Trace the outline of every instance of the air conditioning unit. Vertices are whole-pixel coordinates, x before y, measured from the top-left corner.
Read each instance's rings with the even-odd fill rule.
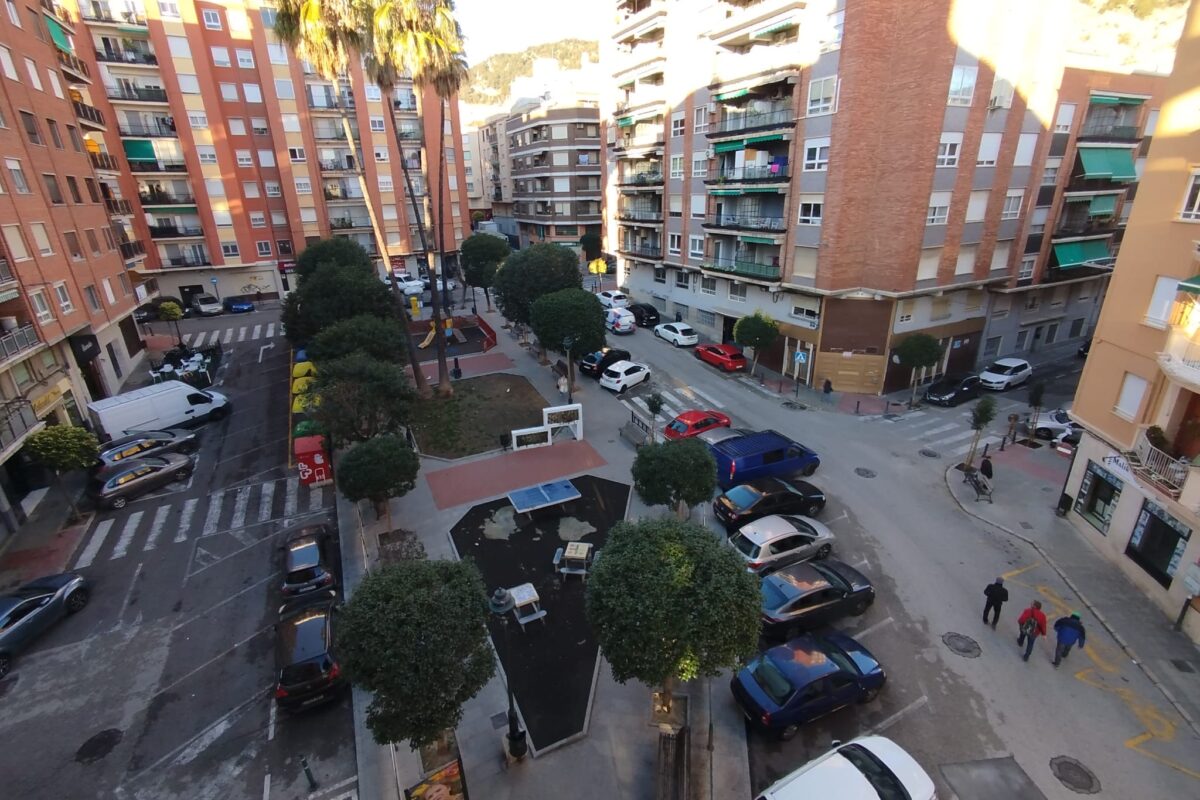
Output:
[[[711,159],[715,157],[715,149],[711,147],[706,149],[706,158]]]
[[[708,113],[717,113],[717,104],[714,102],[708,102]]]
[[[988,110],[997,110],[1003,107],[1003,102],[1001,98],[997,97],[993,97],[989,99]]]
[[[1193,246],[1193,258],[1200,260],[1200,240],[1194,240],[1192,244]]]

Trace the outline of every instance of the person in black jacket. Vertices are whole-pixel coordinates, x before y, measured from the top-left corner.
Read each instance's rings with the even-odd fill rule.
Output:
[[[1009,598],[1008,590],[1004,585],[1003,578],[997,577],[995,581],[987,586],[984,591],[986,601],[983,613],[983,620],[986,625],[989,621],[988,617],[990,611],[992,615],[990,623],[995,630],[1002,606]]]

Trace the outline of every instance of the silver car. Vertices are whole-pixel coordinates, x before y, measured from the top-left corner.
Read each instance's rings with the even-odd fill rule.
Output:
[[[11,668],[14,657],[65,616],[76,613],[85,607],[89,598],[88,584],[82,576],[74,573],[64,573],[43,577],[28,583],[0,598],[0,678],[4,677]]]
[[[762,574],[796,562],[825,558],[833,551],[834,534],[823,524],[810,518],[790,515],[771,515],[746,524],[735,534],[729,538],[728,543],[745,560],[747,569],[757,574]]]

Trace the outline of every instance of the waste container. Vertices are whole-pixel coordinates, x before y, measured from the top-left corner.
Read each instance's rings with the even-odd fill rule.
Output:
[[[1073,501],[1070,495],[1066,493],[1062,493],[1058,502],[1056,510],[1057,515],[1064,518],[1070,509],[1071,509]]]

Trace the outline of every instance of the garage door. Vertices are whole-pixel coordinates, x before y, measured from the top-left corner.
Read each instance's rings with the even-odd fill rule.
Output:
[[[826,376],[832,379],[834,391],[871,394],[877,394],[882,386],[886,357],[878,355],[856,354],[847,357],[840,353],[823,352],[818,355],[815,386],[821,386]]]

